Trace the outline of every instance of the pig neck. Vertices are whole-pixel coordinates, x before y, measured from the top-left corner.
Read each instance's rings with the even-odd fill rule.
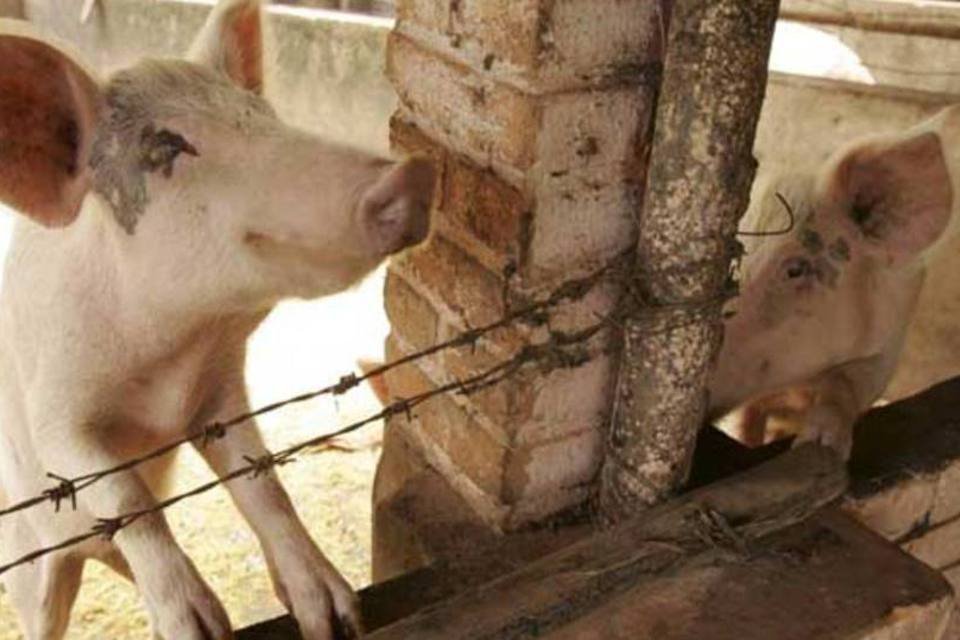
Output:
[[[230,347],[242,348],[247,338],[272,308],[273,302],[266,300],[250,301],[246,306],[238,299],[223,300],[189,289],[185,280],[190,280],[192,273],[183,267],[191,257],[172,251],[167,260],[156,261],[156,254],[143,256],[97,199],[90,198],[82,214],[70,229],[65,247],[68,263],[83,265],[77,276],[77,285],[97,296],[97,302],[107,307],[113,320],[110,328],[118,344],[123,346],[132,364],[168,359],[176,354],[189,353],[194,361],[198,352],[212,353]]]

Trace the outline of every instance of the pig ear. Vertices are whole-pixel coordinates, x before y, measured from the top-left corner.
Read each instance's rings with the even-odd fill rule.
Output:
[[[263,89],[263,49],[261,0],[222,0],[213,9],[192,47],[188,56],[190,60],[226,74],[236,85],[260,95]]]
[[[827,175],[826,193],[837,211],[856,227],[870,246],[883,251],[888,259],[894,262],[911,257],[931,246],[943,233],[951,217],[954,194],[940,139],[936,133],[929,131],[890,142],[872,142],[856,146],[841,155]]]
[[[425,239],[429,231],[430,211],[436,180],[436,172],[431,161],[421,157],[414,157],[387,169],[377,182],[364,193],[360,205],[362,221],[377,255],[385,256],[419,243]]]
[[[45,226],[66,226],[75,219],[91,183],[91,176],[87,161],[101,104],[101,92],[91,76],[66,55],[52,46],[28,35],[0,33],[0,173],[0,200]],[[15,28],[9,22],[0,26],[5,31]]]

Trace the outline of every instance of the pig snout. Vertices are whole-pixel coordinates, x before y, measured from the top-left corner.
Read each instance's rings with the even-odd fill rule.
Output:
[[[372,246],[378,256],[384,257],[420,243],[428,236],[430,225],[430,212],[436,180],[436,172],[432,163],[424,157],[414,157],[392,167],[365,196],[360,205],[362,224]]]

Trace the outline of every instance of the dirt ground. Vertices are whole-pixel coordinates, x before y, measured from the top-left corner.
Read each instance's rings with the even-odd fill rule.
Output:
[[[356,357],[378,357],[387,329],[381,301],[382,271],[352,292],[320,302],[286,304],[277,309],[252,340],[248,377],[253,402],[257,406],[327,385],[355,366]],[[280,469],[280,475],[315,540],[356,588],[369,583],[370,547],[370,499],[373,476],[379,450],[379,425],[370,425],[349,442],[357,452],[328,451],[304,457]],[[282,610],[273,594],[256,540],[222,488],[174,507],[167,513],[176,536],[228,610],[236,628],[279,614]],[[68,636],[69,640],[136,640],[149,638],[147,620],[135,588],[95,563],[89,563]],[[265,417],[259,422],[270,447],[275,449],[380,411],[371,390],[363,386],[338,402],[322,399]],[[188,489],[211,477],[201,459],[191,450],[181,455],[176,489]],[[0,640],[22,639],[5,595],[0,592]],[[0,256],[11,220],[0,210]]]

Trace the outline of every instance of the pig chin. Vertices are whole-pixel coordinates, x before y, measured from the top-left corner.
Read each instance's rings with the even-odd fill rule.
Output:
[[[738,358],[735,362],[731,360],[732,354],[723,348],[717,361],[717,365],[711,375],[708,387],[709,399],[708,420],[717,420],[752,398],[772,390],[778,384],[769,365],[769,361],[764,360],[755,368],[749,366],[745,360]]]
[[[264,269],[271,273],[269,280],[274,283],[268,286],[276,297],[295,297],[309,299],[337,293],[349,288],[357,283],[376,268],[382,261],[381,256],[351,255],[332,252],[329,247],[313,247],[304,242],[282,241],[263,233],[247,232],[244,242]]]

